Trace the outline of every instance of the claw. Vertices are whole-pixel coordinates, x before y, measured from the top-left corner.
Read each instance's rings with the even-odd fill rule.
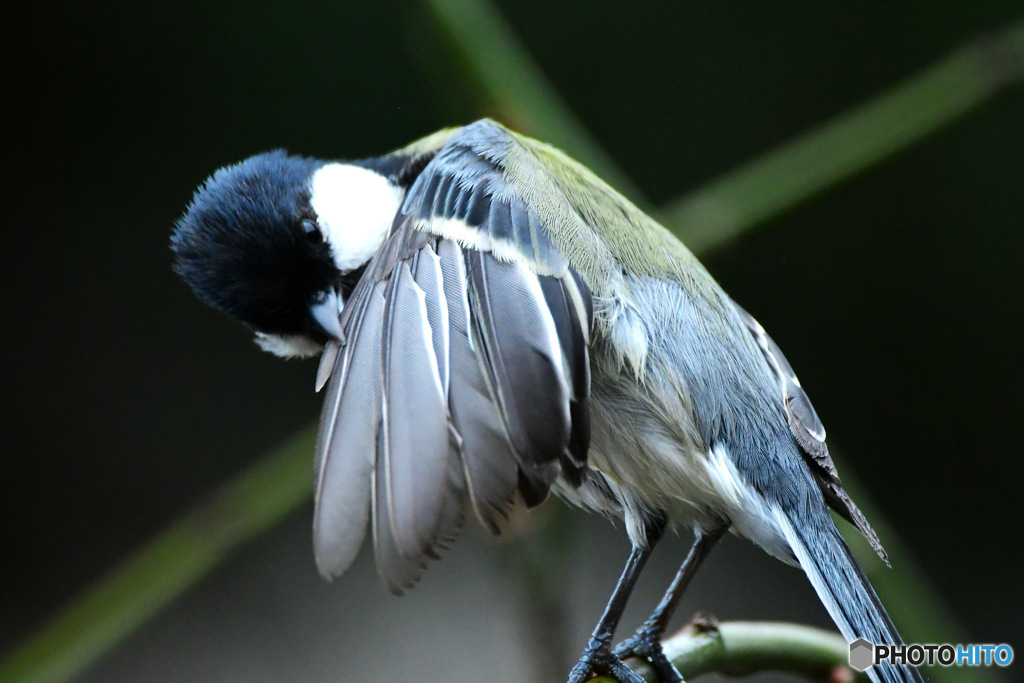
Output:
[[[643,678],[629,669],[618,656],[611,651],[610,645],[606,642],[591,638],[579,661],[570,672],[568,683],[585,683],[598,676],[609,676],[622,683],[645,683]]]
[[[648,661],[658,675],[658,679],[664,683],[684,683],[682,676],[664,653],[661,639],[663,635],[662,630],[657,624],[648,621],[638,628],[635,634],[618,644],[613,651],[613,655],[621,661],[631,657]]]

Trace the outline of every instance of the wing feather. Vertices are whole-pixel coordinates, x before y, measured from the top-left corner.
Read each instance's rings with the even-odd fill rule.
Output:
[[[387,511],[388,490],[385,479],[379,467],[373,471],[372,482],[372,499],[374,554],[378,573],[388,589],[395,595],[401,595],[415,585],[425,570],[427,563],[425,556],[411,559],[402,555],[399,549],[390,520],[392,515]],[[380,461],[383,455],[378,451],[376,460]],[[382,433],[378,442],[383,444],[384,437]]]
[[[478,226],[484,223],[487,217],[490,205],[490,201],[483,187],[475,187],[468,193],[469,199],[463,219],[467,225],[473,225]]]
[[[569,393],[554,321],[544,302],[537,275],[516,264],[499,261],[484,253],[473,251],[467,254],[467,268],[471,292],[470,307],[485,351],[488,372],[492,380],[505,424],[520,464],[528,478],[551,484],[558,473],[557,462],[568,442],[570,430],[568,405]]]
[[[590,441],[590,421],[589,410],[590,376],[588,344],[588,332],[579,316],[580,312],[576,305],[570,302],[566,282],[546,275],[539,278],[544,297],[555,324],[563,357],[563,367],[566,371],[566,382],[571,387],[570,414],[571,433],[565,456],[569,459],[562,462],[563,472],[575,486],[581,483]]]
[[[370,482],[381,415],[381,379],[380,346],[384,300],[377,288],[364,287],[362,295],[354,302],[361,309],[353,318],[351,343],[336,357],[334,374],[328,385],[321,421],[317,452],[319,461],[314,522],[314,550],[319,571],[327,578],[342,575],[355,559],[365,534],[370,504]]]
[[[424,292],[424,299],[426,307],[426,315],[433,343],[443,395],[447,401],[449,381],[450,331],[449,327],[448,306],[444,291],[442,269],[440,259],[433,246],[423,249],[419,255],[415,278],[416,283]]]
[[[425,291],[416,284],[408,261],[399,264],[392,274],[384,324],[385,330],[383,352],[385,409],[383,418],[384,446],[377,464],[378,474],[384,477],[387,505],[381,508],[388,516],[399,552],[405,557],[415,559],[428,552],[435,542],[442,518],[448,481],[448,422],[446,401],[427,310]],[[419,258],[409,259],[414,267]]]
[[[438,249],[443,275],[444,290],[449,306],[451,357],[450,404],[453,423],[463,461],[466,482],[474,512],[482,524],[496,535],[500,530],[499,517],[503,518],[510,507],[517,485],[516,458],[496,404],[493,399],[470,329],[470,316],[464,255],[461,247],[450,240],[441,240]]]
[[[505,147],[481,145],[479,125],[453,132],[421,169],[404,169],[403,181],[412,183],[387,239],[365,270],[340,317],[346,341],[328,343],[316,382],[327,386],[319,444],[315,540],[320,571],[330,576],[342,573],[354,559],[371,515],[377,568],[388,589],[400,593],[416,583],[426,565],[454,540],[463,524],[465,499],[483,526],[496,534],[519,494],[529,506],[541,502],[559,474],[578,486],[585,471],[589,441],[589,346],[594,310],[589,289],[548,237],[542,218],[504,177]]]

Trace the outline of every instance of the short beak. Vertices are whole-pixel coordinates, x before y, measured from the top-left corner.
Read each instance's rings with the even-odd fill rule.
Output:
[[[311,314],[314,319],[328,336],[340,341],[344,341],[344,333],[340,324],[341,302],[336,291],[332,289],[327,292],[323,301],[315,304],[310,307]]]

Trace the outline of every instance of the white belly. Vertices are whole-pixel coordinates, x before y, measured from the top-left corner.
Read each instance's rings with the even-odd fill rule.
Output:
[[[782,531],[764,498],[745,481],[722,444],[708,450],[699,440],[691,418],[681,418],[670,423],[654,415],[691,415],[682,405],[653,407],[638,399],[637,390],[620,385],[607,394],[596,384],[591,404],[592,437],[588,464],[608,486],[587,484],[575,489],[560,481],[555,492],[572,503],[624,520],[632,543],[640,547],[645,544],[644,521],[660,512],[667,515],[670,525],[711,530],[727,523],[732,532],[750,540],[781,560],[791,564],[795,561]]]

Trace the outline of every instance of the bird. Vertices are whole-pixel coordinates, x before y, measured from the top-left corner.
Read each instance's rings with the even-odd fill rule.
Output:
[[[642,681],[622,661],[631,655],[648,661],[665,681],[682,681],[660,642],[680,598],[707,554],[727,531],[749,540],[783,562],[801,567],[846,641],[901,644],[901,638],[830,515],[830,509],[854,526],[888,565],[880,539],[841,484],[821,421],[785,356],[760,324],[728,295],[679,239],[580,163],[553,147],[486,119],[443,130],[379,157],[330,161],[273,150],[219,169],[200,186],[171,234],[174,268],[202,301],[248,325],[261,349],[283,357],[320,356],[315,388],[324,394],[315,453],[314,557],[321,575],[331,580],[349,569],[369,532],[379,576],[393,593],[405,593],[452,543],[470,517],[495,535],[516,506],[537,507],[553,492],[572,504],[623,521],[632,547],[622,574],[569,680],[577,683],[605,674],[627,683]],[[621,614],[642,568],[666,529],[690,529],[695,541],[658,607],[632,637],[613,645]],[[922,681],[916,668],[883,662],[866,672],[875,682]]]

